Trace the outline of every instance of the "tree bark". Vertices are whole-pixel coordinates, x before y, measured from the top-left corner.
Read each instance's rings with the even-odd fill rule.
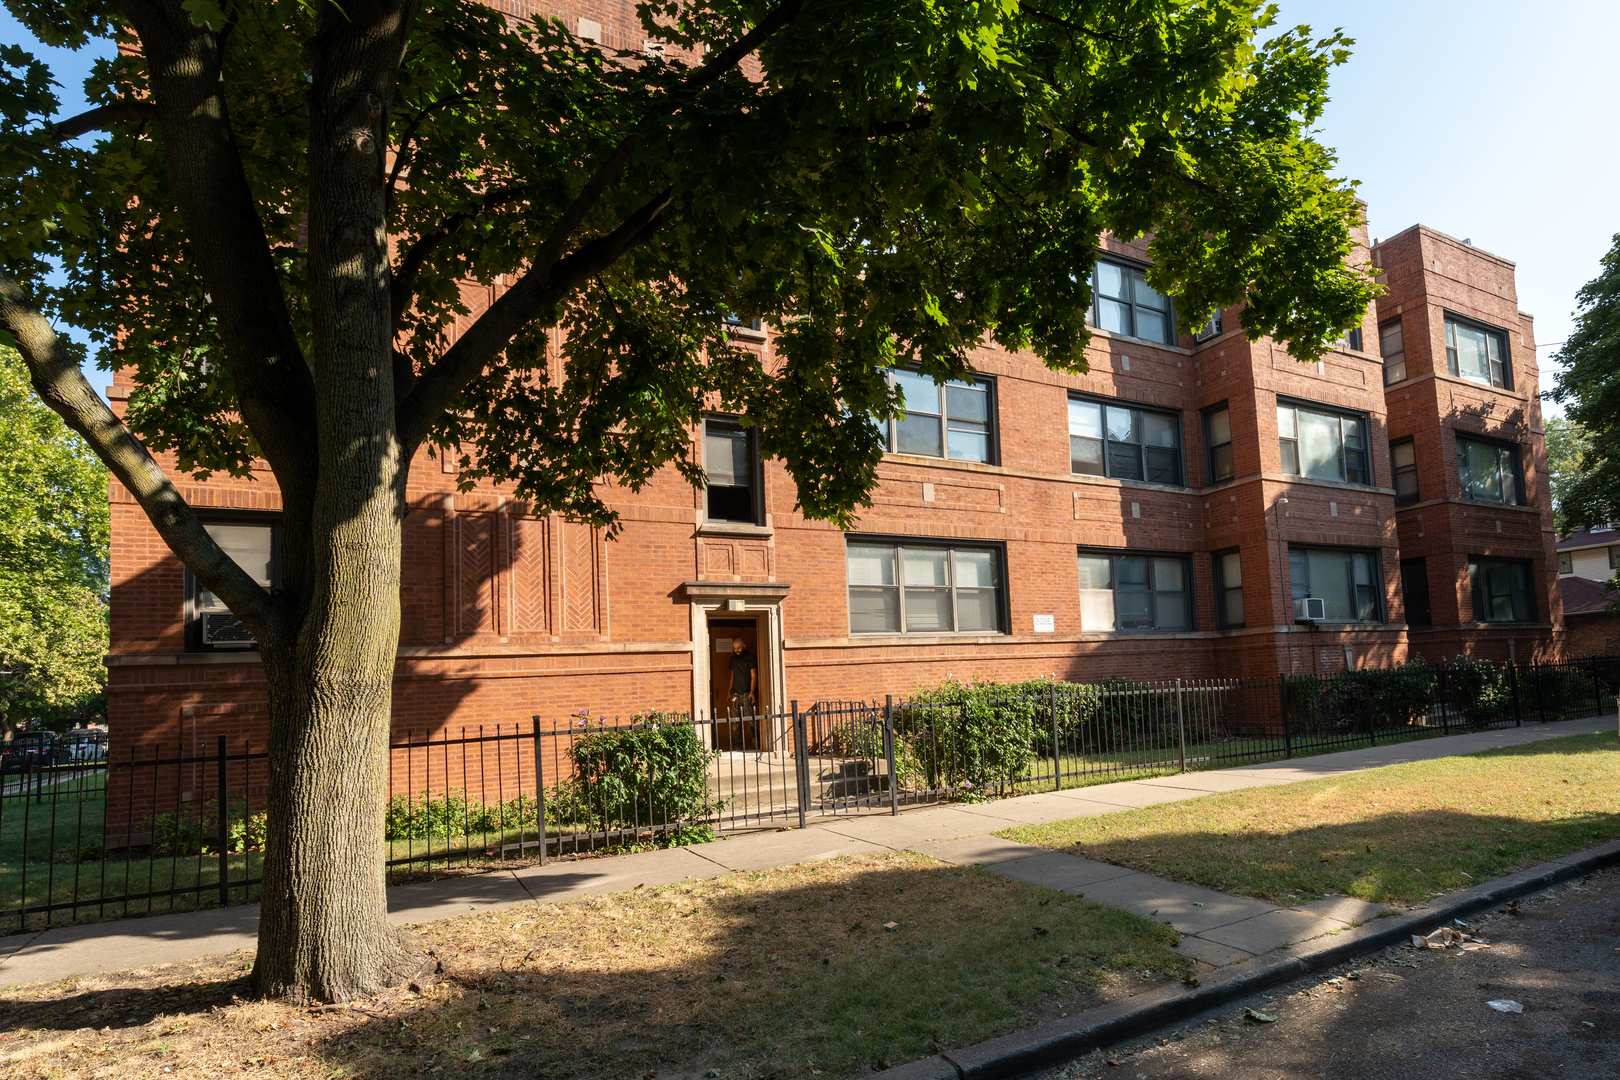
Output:
[[[342,1001],[399,983],[421,965],[387,922],[384,830],[393,674],[398,643],[401,534],[411,448],[401,444],[395,423],[391,302],[383,150],[394,80],[411,19],[411,5],[383,2],[349,4],[346,14],[322,5],[309,94],[309,256],[316,428],[321,464],[315,487],[299,632],[288,646],[262,651],[270,705],[268,831],[255,984],[265,996]]]

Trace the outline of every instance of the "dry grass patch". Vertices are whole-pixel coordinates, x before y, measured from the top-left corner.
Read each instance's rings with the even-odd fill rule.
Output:
[[[1400,907],[1620,837],[1620,761],[1615,734],[1608,732],[1382,768],[1345,776],[1208,796],[1134,811],[1007,830],[1002,836],[1278,904],[1295,904],[1337,893]]]
[[[1172,930],[1121,911],[912,853],[848,858],[426,924],[412,930],[441,956],[446,972],[423,993],[398,993],[348,1009],[313,1010],[244,1001],[243,957],[0,992],[8,1029],[0,1039],[0,1076],[123,1077],[175,1076],[388,1077],[748,1077],[851,1076],[985,1038],[1161,984],[1186,972],[1188,962],[1171,952]]]

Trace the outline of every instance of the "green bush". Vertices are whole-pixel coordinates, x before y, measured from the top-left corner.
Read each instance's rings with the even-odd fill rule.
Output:
[[[686,719],[655,714],[633,717],[629,727],[588,726],[571,748],[576,776],[557,785],[548,796],[548,820],[591,830],[678,826],[664,834],[671,844],[703,842],[714,837],[708,821],[729,806],[729,799],[719,799],[709,787],[709,767],[720,755],[701,744],[695,727]]]
[[[1029,684],[1006,685],[986,683],[977,686],[952,680],[920,691],[896,715],[896,728],[903,734],[928,789],[951,789],[966,798],[977,798],[989,789],[999,789],[1023,779],[1034,756],[1037,706],[1046,704]]]
[[[143,831],[149,833],[152,853],[160,856],[191,855],[218,851],[218,800],[206,800],[194,810],[186,809],[149,816],[143,821]],[[252,812],[247,796],[239,794],[230,799],[226,829],[226,851],[234,853],[262,849],[265,841],[266,816],[264,812]]]
[[[426,790],[419,796],[395,796],[389,799],[385,814],[385,838],[391,841],[413,839],[444,838],[504,832],[511,829],[534,828],[538,819],[535,801],[531,796],[520,795],[510,800],[489,804],[469,798],[462,789],[451,789],[437,796]]]

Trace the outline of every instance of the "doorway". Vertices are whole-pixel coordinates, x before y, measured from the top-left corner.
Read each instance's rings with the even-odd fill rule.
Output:
[[[710,714],[714,719],[715,749],[723,751],[758,751],[762,744],[762,720],[759,714],[770,699],[767,681],[768,666],[761,662],[759,643],[760,635],[758,616],[742,618],[715,618],[708,620],[710,686],[709,691]],[[734,704],[734,689],[744,694],[749,690],[746,684],[734,688],[731,664],[735,642],[740,642],[744,652],[753,656],[756,665],[757,679],[752,707]]]

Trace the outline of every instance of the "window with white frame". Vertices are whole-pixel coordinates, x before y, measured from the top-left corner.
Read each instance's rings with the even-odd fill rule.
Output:
[[[1171,300],[1147,284],[1144,270],[1130,265],[1098,259],[1093,272],[1093,324],[1106,331],[1165,344],[1175,344],[1175,324]]]
[[[1279,400],[1278,406],[1278,428],[1283,471],[1294,475],[1359,484],[1370,483],[1366,448],[1366,420],[1364,415],[1333,410],[1317,406]]]
[[[1456,439],[1459,477],[1462,495],[1465,499],[1520,505],[1524,502],[1519,453],[1516,446],[1460,437]]]
[[[1407,378],[1407,369],[1404,351],[1404,338],[1401,320],[1398,318],[1380,325],[1380,351],[1384,367],[1384,384],[1389,385],[1403,381]]]
[[[1563,575],[1573,574],[1573,565],[1571,553],[1566,552],[1562,552],[1558,554],[1558,572]],[[1613,549],[1611,549],[1610,566],[1614,567]]]
[[[993,422],[993,391],[989,380],[975,380],[971,382],[949,381],[942,385],[919,373],[902,369],[890,371],[891,382],[903,392],[905,414],[887,423],[887,449],[892,452],[986,463],[994,461]]]
[[[1230,416],[1229,410],[1225,405],[1204,413],[1206,445],[1208,449],[1208,484],[1232,479],[1235,475]]]
[[[1380,579],[1376,552],[1289,546],[1289,572],[1292,599],[1318,598],[1324,601],[1326,622],[1380,622]]]
[[[256,583],[268,591],[277,587],[279,572],[279,524],[271,521],[205,521],[204,528],[226,555]],[[221,600],[194,578],[188,568],[186,576],[190,605],[188,624],[188,647],[202,650],[251,648],[257,643],[250,629],[236,617]]]
[[[1000,633],[1002,628],[1003,586],[1000,550],[996,548],[911,541],[850,540],[847,545],[847,579],[851,634],[903,634]]]
[[[1107,551],[1081,550],[1078,555],[1082,632],[1192,630],[1194,617],[1190,560],[1182,554],[1125,554]]]
[[[1413,440],[1407,439],[1390,443],[1391,458],[1395,491],[1395,505],[1400,506],[1409,505],[1419,501],[1418,472],[1416,464],[1415,445]]]
[[[1243,627],[1245,623],[1240,552],[1234,549],[1229,551],[1217,552],[1212,555],[1218,623],[1223,630]]]
[[[1180,423],[1177,413],[1086,399],[1071,398],[1068,405],[1072,472],[1179,486],[1184,483]]]
[[[1451,375],[1505,389],[1512,389],[1511,370],[1506,336],[1503,332],[1447,315],[1445,319],[1445,335],[1448,369]]]

